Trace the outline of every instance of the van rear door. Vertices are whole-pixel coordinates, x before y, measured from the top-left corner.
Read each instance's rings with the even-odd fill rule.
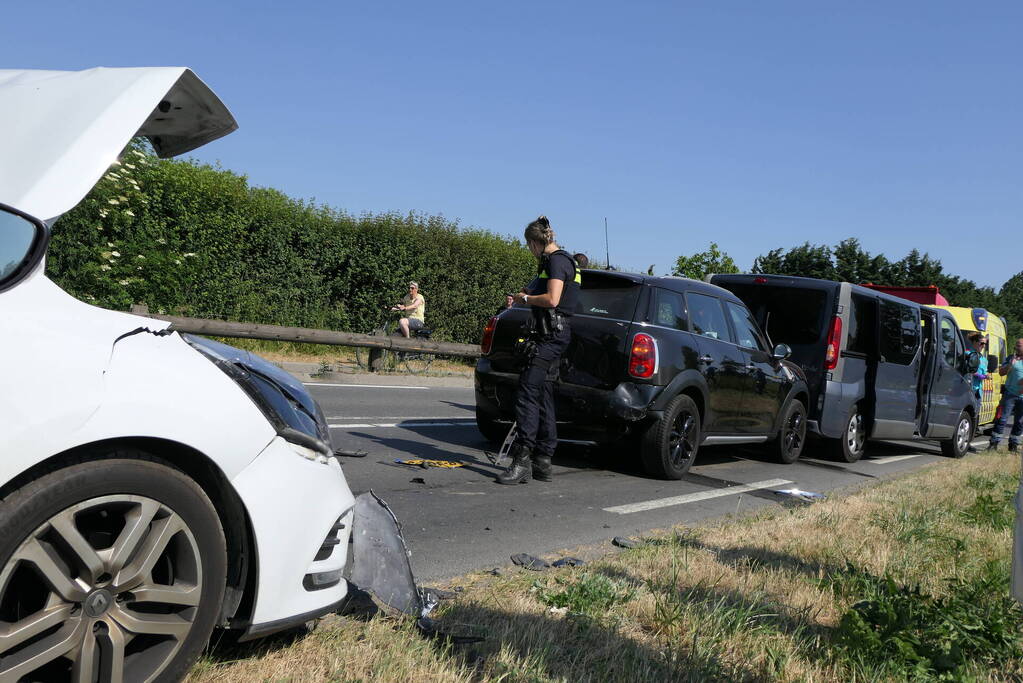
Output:
[[[745,303],[762,330],[766,332],[772,344],[785,343],[792,349],[791,360],[803,368],[810,394],[810,419],[819,419],[818,397],[823,390],[825,378],[824,364],[829,323],[836,310],[839,287],[837,282],[785,276],[761,275],[715,275],[710,278],[711,283],[729,290]]]

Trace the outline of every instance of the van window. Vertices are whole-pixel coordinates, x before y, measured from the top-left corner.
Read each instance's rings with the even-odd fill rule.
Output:
[[[851,309],[848,319],[848,333],[846,350],[850,352],[872,355],[876,350],[876,298],[853,294],[851,298]]]
[[[941,323],[941,338],[942,352],[946,362],[950,367],[955,367],[956,351],[955,331],[950,320],[946,318],[942,318]]]
[[[606,318],[631,321],[635,312],[641,288],[639,284],[625,278],[587,272],[582,279],[582,285],[579,295],[579,314]]]
[[[1006,343],[1004,339],[998,338],[998,352],[999,364],[1004,363],[1006,358]],[[989,372],[991,371],[989,368]]]
[[[762,340],[756,324],[753,320],[748,310],[742,305],[731,302],[724,302],[731,317],[737,340],[738,345],[744,348],[766,350],[766,343]]]
[[[674,328],[681,330],[687,330],[685,303],[682,294],[669,290],[653,286],[652,291],[651,303],[650,322],[656,325]]]
[[[719,300],[714,297],[691,292],[687,294],[691,331],[696,334],[734,343],[732,338]]]
[[[822,340],[826,331],[826,320],[830,312],[826,310],[827,292],[816,289],[753,284],[736,284],[728,283],[726,287],[744,302],[761,328],[774,343],[785,343],[791,346],[815,344]]]
[[[903,365],[909,365],[914,358],[919,345],[920,329],[920,320],[916,308],[881,299],[879,302],[881,326],[880,351],[886,361]]]

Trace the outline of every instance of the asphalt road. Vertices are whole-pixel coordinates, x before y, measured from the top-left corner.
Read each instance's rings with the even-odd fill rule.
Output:
[[[479,569],[508,565],[510,555],[522,552],[539,555],[587,545],[606,544],[613,536],[628,536],[765,505],[778,505],[781,498],[772,490],[794,488],[823,493],[880,479],[943,460],[938,445],[926,442],[890,442],[869,444],[866,458],[851,465],[832,461],[811,449],[793,466],[774,463],[756,447],[719,446],[702,448],[690,474],[682,481],[655,480],[643,475],[634,452],[591,451],[577,446],[561,446],[556,456],[554,482],[501,487],[492,481],[497,472],[482,452],[493,448],[475,428],[473,389],[459,387],[310,384],[311,391],[326,412],[336,447],[370,452],[367,458],[342,460],[348,482],[356,494],[372,489],[391,506],[401,523],[411,551],[414,570],[420,582],[439,580]],[[461,467],[421,469],[394,462],[412,457],[460,462]]]

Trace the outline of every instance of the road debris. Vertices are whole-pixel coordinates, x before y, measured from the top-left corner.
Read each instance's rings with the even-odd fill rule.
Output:
[[[773,493],[778,496],[783,498],[783,502],[799,505],[808,505],[826,500],[827,496],[823,494],[793,488],[785,490],[774,490]]]
[[[544,560],[525,553],[519,553],[510,557],[511,561],[515,564],[531,571],[542,571],[551,566],[548,562]]]
[[[334,449],[333,455],[336,457],[363,458],[368,456],[368,452],[359,450],[357,451],[341,449]]]
[[[618,547],[629,549],[634,549],[642,546],[643,542],[623,537],[617,536],[612,539],[612,544]]]
[[[393,462],[398,464],[426,468],[432,467],[439,468],[453,468],[462,467],[463,463],[445,460],[425,459],[398,459]]]
[[[586,562],[578,558],[572,557],[565,557],[553,562],[552,566],[557,568],[566,567],[578,567],[585,566]]]
[[[510,461],[509,453],[514,442],[518,434],[517,423],[513,423],[497,454],[484,450],[484,454],[493,465],[499,467],[505,467]]]
[[[420,477],[415,477],[410,480],[410,483],[422,484],[426,483],[424,478]]]
[[[450,600],[455,599],[458,595],[459,592],[437,588],[426,587],[420,588],[429,603],[431,598],[435,601]]]

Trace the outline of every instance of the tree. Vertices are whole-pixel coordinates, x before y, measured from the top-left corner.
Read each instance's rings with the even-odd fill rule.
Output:
[[[834,280],[836,276],[830,248],[825,245],[812,245],[808,241],[802,245],[794,248],[784,255],[783,270],[785,274],[804,277]]]
[[[862,249],[858,239],[852,237],[841,241],[833,250],[835,266],[835,275],[837,280],[858,284],[871,281],[866,275],[871,274],[871,256]]]
[[[702,280],[708,273],[739,273],[738,268],[731,257],[726,253],[721,251],[716,242],[711,242],[707,250],[688,256],[683,255],[678,257],[673,271],[673,275],[685,277],[698,280]]]
[[[783,274],[784,263],[783,250],[780,248],[770,250],[767,254],[759,256],[755,259],[751,271],[757,274]]]

